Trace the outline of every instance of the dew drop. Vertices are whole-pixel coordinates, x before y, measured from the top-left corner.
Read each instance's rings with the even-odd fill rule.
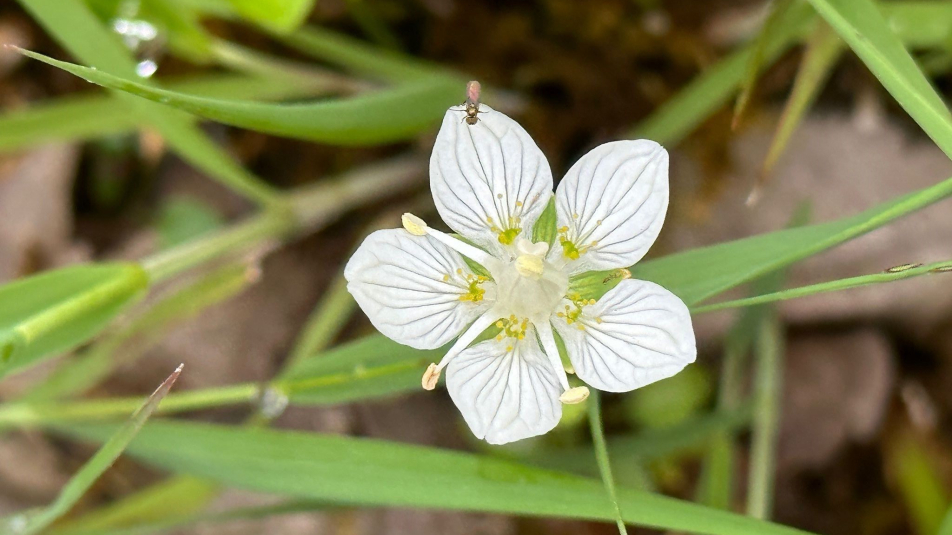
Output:
[[[281,415],[287,407],[289,403],[289,398],[283,391],[269,386],[262,394],[259,403],[259,410],[261,415],[269,419],[274,419]]]
[[[144,78],[149,78],[156,72],[158,67],[155,61],[148,59],[139,62],[136,66],[136,73],[139,77]]]

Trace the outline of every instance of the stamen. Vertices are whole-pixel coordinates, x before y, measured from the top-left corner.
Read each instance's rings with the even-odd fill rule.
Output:
[[[430,363],[422,378],[422,387],[426,390],[435,390],[441,375],[441,369],[439,369],[435,363]]]
[[[420,218],[410,213],[403,213],[401,220],[404,228],[413,235],[420,236],[427,234],[428,225]]]
[[[560,358],[558,348],[554,338],[551,326],[547,321],[535,325],[545,353],[548,358],[553,369],[558,376],[563,389],[563,395],[570,391],[567,375]]]
[[[590,393],[589,389],[583,385],[578,387],[572,388],[564,392],[559,398],[562,403],[567,404],[577,404],[582,402],[589,397]]]
[[[412,214],[407,213],[402,216],[403,224],[407,231],[415,235],[429,235],[445,245],[485,267],[491,271],[496,267],[496,261],[492,256],[478,248],[461,241],[437,230],[431,228],[420,218]]]
[[[437,365],[431,365],[424,375],[424,381],[429,374],[436,373],[438,379],[438,375],[447,364],[456,356],[469,346],[482,332],[496,321],[499,317],[498,313],[491,310],[481,316],[461,335],[450,349]]]

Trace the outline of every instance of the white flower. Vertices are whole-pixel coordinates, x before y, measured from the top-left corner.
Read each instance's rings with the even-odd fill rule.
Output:
[[[478,123],[466,124],[464,110],[447,110],[430,162],[431,188],[439,215],[463,240],[433,229],[416,216],[405,214],[402,229],[376,231],[364,241],[345,268],[348,288],[377,329],[395,341],[420,349],[436,349],[458,338],[438,365],[432,363],[422,378],[425,389],[434,388],[444,367],[448,391],[476,436],[496,445],[546,433],[560,421],[562,403],[578,403],[589,395],[586,387],[570,388],[555,337],[558,333],[576,375],[592,387],[611,392],[629,391],[671,376],[696,359],[696,345],[688,309],[678,297],[654,283],[626,278],[597,300],[574,293],[569,282],[588,271],[627,268],[643,257],[661,230],[668,202],[668,154],[659,144],[645,140],[611,142],[593,149],[571,168],[555,192],[556,235],[552,242],[531,243],[533,228],[551,199],[553,182],[547,161],[526,131],[509,117],[482,104]],[[490,327],[499,334],[473,344]],[[464,257],[484,268],[475,270]]]

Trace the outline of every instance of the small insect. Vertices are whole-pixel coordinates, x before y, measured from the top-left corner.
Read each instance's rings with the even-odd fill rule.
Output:
[[[466,92],[466,99],[463,104],[466,114],[462,119],[470,126],[475,125],[479,120],[477,115],[480,113],[479,107],[480,103],[479,101],[481,89],[481,84],[477,81],[471,81],[467,83]]]
[[[930,272],[935,273],[952,272],[952,265],[946,265],[942,266],[939,266],[934,268],[930,270]]]
[[[908,263],[910,264],[905,264],[897,266],[892,267],[885,270],[884,273],[898,273],[910,270],[916,268],[923,266],[921,263]]]

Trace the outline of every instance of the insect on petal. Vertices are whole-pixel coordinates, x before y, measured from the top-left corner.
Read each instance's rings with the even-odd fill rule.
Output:
[[[562,389],[556,374],[536,341],[535,332],[529,332],[523,341],[511,338],[481,342],[463,351],[447,367],[446,384],[451,397],[474,434],[492,444],[502,444],[546,433],[557,425],[563,411],[558,398]]]
[[[489,308],[495,290],[492,281],[480,281],[471,273],[462,256],[428,236],[414,236],[402,229],[377,231],[367,237],[348,262],[344,274],[348,284],[348,289],[373,324],[381,333],[399,343],[419,349],[432,349],[440,347],[452,340],[467,326]]]
[[[659,144],[648,140],[610,142],[595,148],[580,159],[568,172],[556,191],[556,206],[560,247],[556,244],[549,256],[562,255],[573,273],[628,267],[634,264],[645,255],[658,236],[663,223],[668,204],[668,154]]]
[[[430,163],[431,188],[439,214],[451,229],[498,256],[504,254],[519,236],[526,237],[544,209],[552,190],[553,180],[547,160],[526,131],[516,122],[504,114],[480,104],[476,124],[467,124],[465,110],[461,107],[448,109],[436,140]]]
[[[594,304],[584,307],[579,318],[570,324],[560,317],[552,322],[565,343],[565,348],[578,377],[599,390],[614,392],[626,392],[674,375],[696,359],[696,343],[688,308],[678,297],[660,286],[650,282],[630,279],[623,281]]]

